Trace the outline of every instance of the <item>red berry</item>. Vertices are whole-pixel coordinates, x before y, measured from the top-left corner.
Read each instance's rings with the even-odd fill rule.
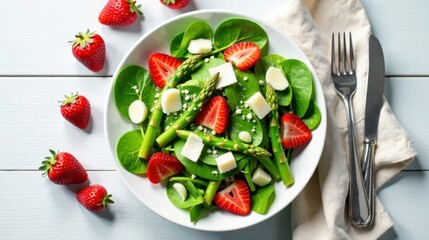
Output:
[[[211,129],[217,134],[220,134],[224,132],[228,125],[229,119],[229,107],[227,101],[224,97],[220,96],[214,96],[204,104],[200,112],[196,115],[195,120],[196,123]]]
[[[239,215],[246,215],[251,212],[251,208],[250,201],[251,201],[249,188],[246,182],[241,179],[237,179],[230,185],[221,191],[216,193],[213,200],[214,204],[220,208],[232,213]]]
[[[172,9],[179,9],[183,8],[189,4],[190,0],[160,0],[161,3],[168,7]]]
[[[147,168],[147,176],[150,181],[155,184],[159,183],[167,178],[176,174],[183,170],[184,166],[182,164],[175,156],[161,152],[157,152],[152,155],[149,161]]]
[[[224,57],[226,61],[230,62],[234,65],[240,70],[242,71],[246,70],[255,65],[258,61],[260,57],[261,53],[259,46],[252,42],[239,42],[234,44],[228,48],[224,52]]]
[[[71,96],[65,96],[65,100],[61,102],[61,106],[60,107],[62,116],[71,123],[79,128],[84,129],[88,126],[90,118],[91,108],[89,101],[83,96],[77,94],[71,94]]]
[[[40,170],[44,171],[43,176],[48,176],[53,183],[62,185],[82,183],[87,181],[88,177],[87,172],[76,158],[72,154],[65,152],[60,152],[56,153],[54,150],[49,150],[52,156],[46,157],[39,169]]]
[[[169,55],[162,53],[153,53],[149,58],[148,62],[148,66],[151,77],[152,80],[157,87],[162,88],[164,87],[167,81],[174,73],[181,63],[181,61]]]
[[[99,15],[99,22],[105,25],[114,26],[126,26],[130,25],[135,22],[139,15],[143,15],[139,8],[142,6],[140,4],[136,6],[136,1],[132,0],[109,0],[105,6],[102,10]]]
[[[93,185],[91,185],[82,189],[77,193],[76,197],[79,203],[80,203],[87,209],[94,212],[100,211],[107,208],[107,207],[109,203],[115,203],[113,202],[115,201],[111,200],[112,195],[107,193],[106,189],[102,186],[97,184]]]
[[[294,148],[307,143],[311,141],[312,137],[311,131],[303,121],[299,117],[292,113],[286,113],[281,117],[280,122],[281,134],[282,144],[285,149],[289,149]]]
[[[104,68],[106,50],[104,41],[101,36],[94,32],[90,32],[88,29],[87,32],[83,34],[81,32],[76,35],[76,39],[73,41],[71,41],[72,45],[72,52],[75,58],[85,66],[92,71],[97,72],[101,71]]]

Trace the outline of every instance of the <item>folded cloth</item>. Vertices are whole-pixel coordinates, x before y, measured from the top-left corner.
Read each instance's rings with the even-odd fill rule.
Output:
[[[289,0],[268,15],[264,20],[294,40],[306,54],[315,70],[323,89],[327,107],[327,135],[323,153],[316,171],[308,184],[303,191],[292,204],[292,226],[294,239],[375,239],[379,237],[393,225],[392,220],[377,197],[375,209],[376,214],[373,226],[369,228],[357,228],[351,225],[348,219],[346,201],[348,193],[348,183],[349,179],[347,163],[347,151],[348,147],[347,132],[344,105],[331,86],[330,65],[331,38],[332,33],[343,32],[352,32],[357,72],[357,90],[353,98],[354,114],[356,126],[356,139],[358,143],[362,142],[364,133],[364,117],[367,81],[368,57],[368,38],[371,33],[371,27],[363,6],[358,0]],[[397,121],[389,106],[388,102],[384,100],[379,123],[378,138],[375,159],[375,183],[377,188],[384,184],[415,158],[416,152],[412,142],[405,131]],[[361,156],[363,145],[358,144],[358,152]]]

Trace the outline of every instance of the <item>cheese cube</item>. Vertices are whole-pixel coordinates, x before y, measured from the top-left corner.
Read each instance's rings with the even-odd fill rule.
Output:
[[[220,173],[224,173],[229,171],[237,167],[237,166],[233,153],[229,151],[230,152],[225,153],[220,156],[216,157],[215,160],[219,169]]]
[[[264,118],[271,110],[271,108],[265,99],[260,92],[256,92],[255,94],[246,101],[246,103],[257,116],[260,119]]]
[[[191,40],[189,44],[187,49],[190,53],[195,54],[207,53],[211,52],[212,48],[212,41],[208,39],[204,39],[200,38],[201,39],[197,39]]]
[[[258,167],[254,172],[252,176],[252,182],[253,182],[257,185],[261,187],[265,186],[266,185],[271,182],[271,176],[262,169]]]
[[[177,88],[172,88],[165,91],[164,91],[161,97],[161,106],[164,113],[170,113],[178,111],[182,109],[182,104],[181,99],[180,92]]]
[[[232,63],[228,61],[228,63],[223,64],[209,69],[209,72],[212,77],[215,73],[219,72],[219,77],[218,82],[215,89],[219,89],[233,84],[237,82],[237,79],[233,69]]]
[[[199,158],[204,147],[204,145],[202,139],[196,135],[192,133],[190,133],[183,148],[181,152],[181,154],[190,160],[194,162],[197,162]]]
[[[282,91],[286,89],[289,85],[289,84],[281,69],[274,67],[269,67],[269,68],[266,73],[266,80],[275,90]]]

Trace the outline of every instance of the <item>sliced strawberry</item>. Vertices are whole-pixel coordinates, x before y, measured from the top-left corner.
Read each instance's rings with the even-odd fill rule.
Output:
[[[167,178],[176,174],[183,170],[184,166],[181,163],[175,156],[160,152],[158,152],[153,154],[149,160],[147,168],[147,176],[150,181],[155,184],[159,183]]]
[[[181,61],[169,55],[162,53],[154,53],[149,57],[148,64],[149,70],[152,80],[157,87],[162,88],[164,87],[166,83],[170,76],[174,75],[173,74],[180,65]]]
[[[214,204],[220,208],[232,213],[239,215],[245,215],[249,214],[251,210],[250,201],[250,192],[246,182],[241,179],[236,179],[232,184],[221,191],[216,193],[213,200]]]
[[[240,70],[242,71],[246,70],[255,65],[258,61],[260,57],[261,53],[259,46],[252,42],[239,42],[224,50],[224,57],[226,61],[230,62],[234,65]]]
[[[195,116],[195,122],[200,125],[204,126],[213,130],[216,134],[220,134],[224,132],[228,124],[229,118],[229,109],[227,101],[224,97],[220,96],[215,96],[207,101],[203,106],[200,112]]]
[[[305,144],[311,141],[312,137],[312,134],[310,130],[307,126],[299,117],[292,113],[286,113],[281,117],[280,121],[282,144],[284,148],[289,149]]]

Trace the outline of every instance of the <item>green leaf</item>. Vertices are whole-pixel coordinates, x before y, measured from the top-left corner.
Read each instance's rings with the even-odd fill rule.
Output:
[[[179,34],[175,36],[170,44],[170,52],[172,56],[177,57],[185,57],[188,53],[187,48],[191,40],[202,38],[211,40],[213,36],[213,32],[210,25],[206,22],[202,20],[197,20],[188,25],[184,32]]]
[[[239,137],[240,132],[245,131],[249,133],[252,137],[252,141],[248,144],[259,146],[263,140],[263,127],[258,117],[254,113],[249,110],[245,109],[240,109],[241,113],[239,114],[235,113],[231,115],[230,120],[229,128],[228,130],[230,139],[237,141],[243,141]],[[251,116],[251,120],[247,118],[248,115]]]
[[[249,71],[245,71],[235,70],[235,74],[237,78],[237,83],[229,86],[225,87],[225,95],[231,110],[234,112],[236,109],[240,109],[244,108],[244,103],[255,93],[260,91],[259,83],[253,73]]]
[[[266,214],[274,201],[275,197],[274,184],[270,184],[268,185],[258,189],[255,194],[252,194],[252,210],[260,214]]]
[[[293,94],[292,103],[294,113],[299,117],[303,117],[309,107],[313,92],[313,82],[312,75],[306,64],[298,60],[294,59],[290,59],[281,63],[281,66],[289,82],[292,89]]]
[[[118,110],[123,117],[129,120],[128,109],[131,103],[138,99],[144,102],[148,110],[152,108],[154,104],[156,91],[156,87],[151,80],[149,72],[144,68],[140,66],[136,65],[128,65],[122,68],[117,77],[114,81],[115,81],[114,93],[115,101]]]
[[[311,100],[309,107],[306,113],[303,117],[302,119],[307,126],[308,126],[310,130],[314,130],[315,129],[319,126],[321,119],[321,113],[315,101],[313,100]]]
[[[205,62],[201,65],[199,69],[191,74],[192,79],[195,80],[205,83],[211,76],[209,70],[209,69],[226,63],[223,59],[216,58],[212,58],[214,59],[211,59],[207,62]]]
[[[176,190],[173,186],[174,182],[168,182],[166,189],[168,198],[173,204],[175,206],[182,209],[186,209],[196,205],[202,204],[204,201],[203,197],[198,191],[192,182],[188,181],[179,181],[180,183],[184,185],[187,191],[187,196],[185,200],[182,199]]]
[[[147,168],[147,161],[139,158],[138,155],[142,140],[141,130],[133,130],[126,133],[119,139],[116,150],[118,159],[123,168],[129,172],[136,174],[142,174],[146,172]]]
[[[256,23],[246,19],[234,18],[225,21],[220,24],[215,31],[214,36],[214,48],[219,49],[224,48],[230,46],[235,43],[245,41],[252,42],[258,45],[262,51],[267,45],[268,41],[268,37],[264,29]]]

